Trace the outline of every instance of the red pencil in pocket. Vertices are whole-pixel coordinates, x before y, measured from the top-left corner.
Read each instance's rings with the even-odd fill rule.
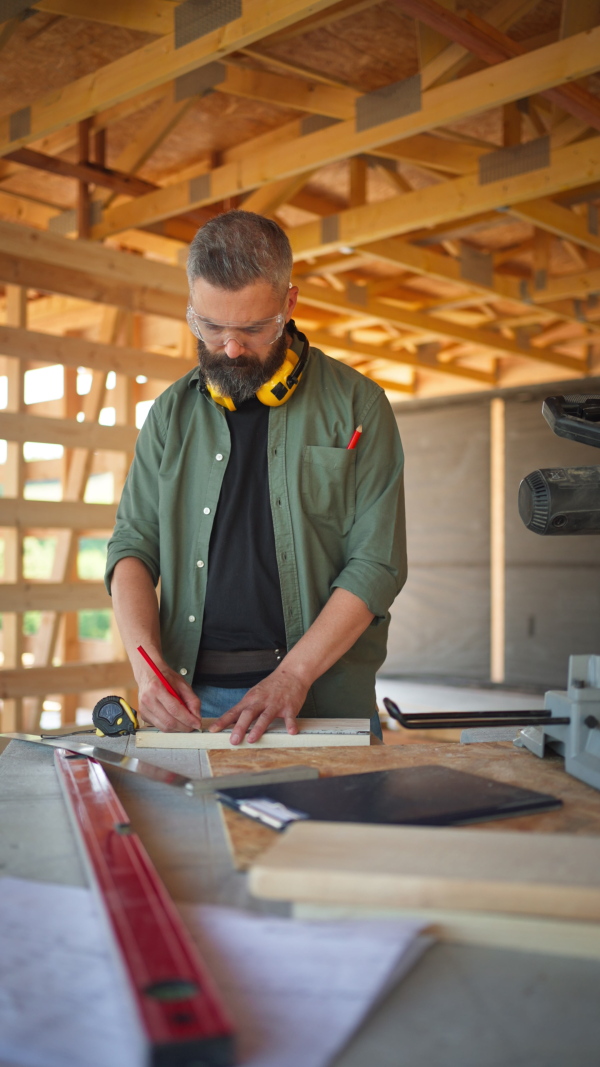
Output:
[[[358,442],[363,431],[362,425],[359,425],[355,430],[351,438],[347,447],[347,450],[352,450],[356,448]]]

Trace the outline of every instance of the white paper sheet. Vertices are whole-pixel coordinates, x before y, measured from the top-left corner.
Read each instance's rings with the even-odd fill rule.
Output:
[[[239,1067],[324,1067],[348,1040],[375,1003],[414,962],[427,945],[416,922],[315,922],[259,917],[227,908],[185,905],[181,912],[214,976],[237,1029]],[[0,1061],[25,1067],[141,1067],[143,1060],[137,1029],[125,1006],[121,983],[91,893],[81,888],[39,884],[8,878],[0,881]]]

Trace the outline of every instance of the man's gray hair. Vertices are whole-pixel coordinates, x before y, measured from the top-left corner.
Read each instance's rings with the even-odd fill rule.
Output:
[[[238,291],[259,280],[265,280],[282,296],[287,291],[293,264],[291,246],[285,233],[276,222],[255,213],[239,210],[232,210],[208,221],[197,233],[191,243],[187,263],[187,271],[190,287],[200,277],[215,287],[232,291]]]

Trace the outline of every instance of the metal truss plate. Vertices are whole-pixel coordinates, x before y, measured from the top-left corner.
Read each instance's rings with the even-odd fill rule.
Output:
[[[300,128],[300,132],[301,136],[315,132],[327,128],[332,125],[337,124],[340,120],[332,117],[316,114],[310,114],[301,119]]]
[[[237,19],[242,17],[242,0],[185,0],[175,8],[175,49],[179,48]]]
[[[337,214],[323,217],[321,221],[321,243],[326,244],[337,241],[339,238],[339,218]]]
[[[215,61],[200,67],[175,79],[175,101],[181,101],[196,95],[201,95],[221,84],[225,81],[227,74],[226,66],[222,62]]]
[[[0,22],[5,22],[22,14],[25,10],[31,6],[33,0],[0,0]]]
[[[75,210],[70,209],[50,218],[48,224],[48,229],[52,232],[57,234],[66,235],[77,231],[77,214]],[[102,203],[93,200],[90,204],[89,220],[91,226],[99,224],[102,219]]]
[[[524,144],[500,149],[482,156],[479,161],[479,184],[486,184],[527,173],[531,171],[550,166],[551,158],[549,136],[543,136]]]
[[[366,286],[359,285],[353,282],[348,282],[346,288],[346,296],[349,302],[361,306],[366,306],[368,294]]]
[[[210,197],[211,193],[211,174],[208,173],[198,176],[190,180],[188,184],[188,194],[190,203]]]
[[[493,283],[493,261],[492,256],[477,249],[472,246],[462,243],[460,253],[460,268],[461,278],[465,281],[491,288]]]
[[[31,130],[31,108],[28,106],[10,114],[9,121],[9,136],[11,141],[17,140],[30,134]]]
[[[421,76],[418,74],[411,77],[384,87],[359,97],[356,101],[356,109],[355,124],[356,132],[360,132],[415,112],[421,110]]]

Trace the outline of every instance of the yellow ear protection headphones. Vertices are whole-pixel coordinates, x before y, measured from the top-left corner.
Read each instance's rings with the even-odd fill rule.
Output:
[[[299,357],[291,348],[287,350],[286,356],[282,364],[273,376],[259,388],[256,394],[257,399],[266,406],[273,407],[280,407],[289,400],[295,391],[303,374],[309,356],[309,342],[305,335],[298,330],[292,318],[286,325],[286,329],[301,340],[303,344],[302,351]],[[202,388],[217,403],[232,411],[236,411],[236,405],[230,397],[221,394],[209,383],[205,381]]]

